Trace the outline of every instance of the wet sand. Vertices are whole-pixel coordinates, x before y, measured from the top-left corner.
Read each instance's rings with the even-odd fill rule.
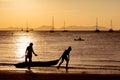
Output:
[[[23,70],[0,70],[0,80],[120,80],[120,74],[92,74],[78,73],[35,73],[31,71]]]

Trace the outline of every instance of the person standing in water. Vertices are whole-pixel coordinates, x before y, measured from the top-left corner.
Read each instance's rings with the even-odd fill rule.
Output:
[[[57,69],[59,69],[61,64],[64,62],[65,59],[66,63],[66,73],[68,70],[68,64],[70,59],[70,55],[69,55],[71,50],[72,50],[71,46],[68,46],[70,47],[66,50],[64,52],[60,59],[61,59],[61,61],[58,66]]]
[[[28,62],[28,70],[30,70],[30,66],[32,62],[32,53],[36,56],[38,55],[36,54],[35,53],[33,49],[33,43],[30,43],[28,47],[26,48],[25,55],[25,62],[27,63]],[[27,60],[28,58],[28,61]]]

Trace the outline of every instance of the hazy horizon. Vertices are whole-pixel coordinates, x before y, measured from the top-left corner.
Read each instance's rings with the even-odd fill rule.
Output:
[[[112,28],[111,27],[111,23],[110,22],[112,19],[113,23],[113,29],[116,30],[120,30],[120,10],[119,12],[120,7],[119,2],[120,4],[120,0],[62,0],[64,1],[58,0],[51,0],[53,1],[47,0],[0,0],[0,29],[15,28],[23,28],[25,29],[27,25],[26,24],[27,21],[28,23],[29,28],[35,29],[37,28],[41,28],[41,26],[48,26],[52,26],[52,16],[54,16],[54,25],[56,29],[62,29],[64,25],[64,20],[65,22],[65,26],[69,27],[70,28],[69,26],[88,26],[87,30],[91,26],[95,26],[96,24],[96,18],[98,18],[98,26],[102,26],[108,29]],[[81,28],[77,27],[75,27],[79,29]],[[92,28],[95,29],[94,27]],[[48,27],[50,28],[52,27]]]

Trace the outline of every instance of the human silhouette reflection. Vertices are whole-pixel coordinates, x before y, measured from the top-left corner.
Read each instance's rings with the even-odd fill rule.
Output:
[[[25,62],[28,64],[28,70],[30,70],[30,66],[32,62],[32,53],[36,56],[37,56],[37,54],[35,54],[34,50],[33,50],[33,43],[30,43],[29,46],[27,47],[25,52]],[[28,61],[27,61],[28,58]],[[27,63],[28,62],[28,63]]]
[[[61,61],[58,66],[57,69],[59,69],[61,64],[64,62],[65,59],[66,63],[66,72],[68,72],[68,65],[70,58],[70,56],[69,55],[71,50],[72,50],[71,46],[69,46],[67,50],[65,50],[63,54],[60,59],[61,59]]]

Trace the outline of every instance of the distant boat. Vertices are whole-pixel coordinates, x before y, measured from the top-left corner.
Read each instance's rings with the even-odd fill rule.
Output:
[[[61,32],[68,32],[68,30],[64,30]]]
[[[29,32],[27,29],[26,32]]]
[[[34,31],[34,29],[30,29],[30,31]]]
[[[66,30],[65,25],[65,20],[64,22],[64,30],[61,32],[68,32],[68,30]]]
[[[23,31],[23,29],[20,30]]]
[[[20,30],[23,31],[23,28]]]
[[[55,32],[54,29],[54,15],[52,18],[52,29],[48,32]]]
[[[98,28],[98,19],[96,17],[96,28],[95,32],[100,32],[100,30]]]
[[[29,32],[28,27],[28,20],[26,23],[27,27],[26,32]]]
[[[112,19],[111,21],[111,29],[109,29],[109,32],[114,32],[112,28],[113,28]]]
[[[100,30],[98,29],[96,29],[95,32],[100,32]]]
[[[74,41],[84,41],[84,38],[83,40],[80,36],[79,38],[74,39]]]
[[[113,29],[110,29],[109,32],[114,32]]]
[[[54,30],[50,30],[49,32],[56,32]]]

